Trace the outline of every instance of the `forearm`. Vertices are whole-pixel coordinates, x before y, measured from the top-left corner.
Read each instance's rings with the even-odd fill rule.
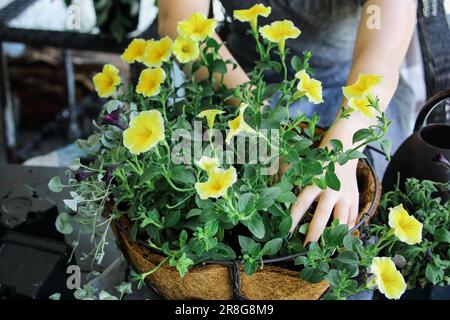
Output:
[[[383,76],[382,83],[373,88],[373,94],[379,98],[380,110],[385,111],[393,97],[399,82],[400,67],[406,54],[413,32],[416,20],[416,5],[414,1],[408,0],[399,0],[395,1],[385,0],[368,0],[364,7],[354,51],[352,66],[346,86],[355,83],[360,73],[369,74],[377,74]],[[376,119],[368,119],[358,112],[353,112],[348,119],[343,119],[330,129],[322,143],[326,144],[332,139],[340,139],[346,148],[352,147],[352,138],[354,133],[360,129],[365,128],[375,123]],[[381,29],[372,29],[367,26],[367,19],[372,18],[367,10],[369,6],[376,6],[380,9]],[[344,98],[342,105],[347,103]]]

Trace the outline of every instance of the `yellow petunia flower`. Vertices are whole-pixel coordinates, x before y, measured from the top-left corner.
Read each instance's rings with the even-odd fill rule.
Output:
[[[385,257],[376,257],[372,259],[372,263],[369,272],[375,275],[374,281],[380,292],[384,294],[388,299],[399,299],[406,289],[406,284],[404,279],[401,273],[397,270],[395,265],[391,258]]]
[[[228,124],[230,129],[228,134],[226,138],[226,143],[230,143],[231,139],[235,136],[242,132],[247,133],[255,133],[256,131],[247,124],[244,119],[244,114],[245,110],[248,106],[244,104],[240,107],[239,115],[234,119],[230,121],[228,121]]]
[[[268,17],[271,12],[271,8],[272,7],[268,6],[267,7],[262,4],[255,4],[255,5],[248,9],[236,10],[233,11],[234,18],[242,22],[249,22],[252,29],[255,33],[257,30],[257,22],[258,16]]]
[[[124,131],[123,136],[123,145],[133,154],[139,154],[147,151],[156,146],[161,141],[165,139],[165,131],[163,118],[160,112],[156,110],[149,111],[144,111],[132,119],[129,124],[129,128]]]
[[[348,102],[348,107],[356,111],[362,112],[360,113],[367,118],[371,119],[375,118],[376,114],[376,110],[371,106],[369,101],[367,97],[359,98],[352,97]]]
[[[121,79],[119,75],[119,70],[114,66],[110,64],[107,64],[103,66],[102,72],[98,73],[93,77],[93,81],[95,89],[100,97],[104,98],[112,95],[116,92],[117,86],[121,85]]]
[[[162,63],[168,61],[171,55],[173,46],[173,41],[167,36],[157,41],[153,40],[149,41],[145,49],[144,56],[142,62],[148,67],[156,67],[161,66]]]
[[[216,157],[212,158],[208,157],[203,155],[198,162],[197,165],[199,167],[205,171],[209,173],[210,172],[219,167],[219,161]]]
[[[404,209],[402,204],[390,209],[389,216],[389,225],[394,231],[394,233],[399,240],[408,244],[413,245],[422,242],[422,231],[423,225],[414,217],[408,214],[408,212]]]
[[[145,50],[147,45],[147,41],[143,39],[133,39],[121,56],[122,60],[130,64],[131,64],[137,61],[138,62],[142,62],[144,55]]]
[[[180,63],[186,63],[194,60],[198,58],[200,53],[199,46],[198,42],[194,40],[187,38],[182,37],[178,36],[174,43],[173,52],[175,56]]]
[[[210,198],[217,198],[226,196],[228,190],[237,180],[236,171],[234,167],[230,167],[230,168],[226,170],[218,168],[212,170],[208,172],[209,179],[205,182],[201,183],[199,182],[195,184],[195,187],[200,198],[200,199],[204,200]]]
[[[263,26],[259,30],[262,37],[270,41],[278,44],[280,53],[284,53],[285,43],[286,39],[294,39],[298,37],[301,33],[300,29],[299,29],[293,25],[292,21],[286,20],[276,21],[268,25]]]
[[[177,28],[178,34],[184,37],[189,38],[196,41],[203,41],[206,37],[210,37],[213,35],[217,22],[213,19],[209,19],[202,13],[197,12],[193,14],[185,20],[179,22]]]
[[[295,95],[295,97],[300,97],[305,95],[311,103],[318,104],[323,103],[322,90],[322,86],[321,81],[312,78],[307,74],[305,70],[300,70],[302,71],[297,72],[295,76],[299,81],[297,88],[298,92]]]
[[[136,87],[136,93],[142,94],[143,96],[148,97],[154,96],[159,94],[161,85],[165,80],[166,76],[165,72],[162,68],[158,68],[152,69],[149,68],[142,71],[140,75],[138,83]]]
[[[382,76],[373,74],[360,74],[357,81],[353,84],[349,86],[343,87],[342,90],[344,95],[347,99],[351,99],[352,97],[357,98],[361,98],[367,96],[370,92],[373,87],[381,83],[382,79]]]
[[[205,110],[201,112],[196,116],[200,118],[205,118],[207,119],[207,123],[209,128],[212,129],[214,125],[215,119],[216,116],[224,113],[225,112],[217,109],[208,109],[210,110]]]

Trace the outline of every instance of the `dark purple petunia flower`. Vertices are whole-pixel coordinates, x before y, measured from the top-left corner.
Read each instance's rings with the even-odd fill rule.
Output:
[[[105,173],[102,179],[104,181],[107,183],[108,183],[112,180],[114,171],[115,171],[118,166],[118,164],[113,164],[115,165],[111,165],[107,168]]]
[[[96,172],[90,171],[77,171],[75,174],[75,179],[78,181],[76,182],[80,182],[96,174]]]
[[[126,129],[126,125],[123,122],[120,117],[120,111],[121,110],[117,109],[115,110],[109,114],[106,114],[103,119],[102,123],[104,124],[108,124],[113,125],[120,128],[120,129],[124,130]]]

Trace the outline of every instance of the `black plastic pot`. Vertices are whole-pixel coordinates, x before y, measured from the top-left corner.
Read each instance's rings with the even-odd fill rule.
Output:
[[[385,173],[383,180],[383,191],[388,191],[393,190],[397,182],[398,174],[400,174],[400,187],[402,187],[407,178],[412,177],[422,180],[424,179],[439,182],[446,182],[450,181],[450,171],[444,165],[437,163],[436,158],[442,156],[450,160],[450,89],[442,92],[431,98],[422,109],[418,116],[413,134],[404,141],[392,158]],[[448,193],[441,193],[442,198],[446,201],[449,197]]]

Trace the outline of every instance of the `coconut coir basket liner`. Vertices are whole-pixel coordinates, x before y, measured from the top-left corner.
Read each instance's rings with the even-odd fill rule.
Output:
[[[324,281],[317,283],[310,283],[299,278],[298,271],[290,270],[276,265],[276,263],[289,261],[302,254],[297,255],[264,260],[264,267],[250,276],[246,275],[238,261],[215,262],[209,261],[201,265],[192,268],[182,279],[177,270],[168,266],[167,262],[161,266],[158,270],[146,278],[147,284],[158,291],[165,299],[200,299],[204,300],[213,299],[225,300],[232,299],[273,300],[289,299],[294,300],[317,300],[328,290],[328,283]],[[112,227],[119,247],[135,271],[139,273],[144,273],[154,268],[164,257],[154,253],[142,242],[133,242],[130,236],[130,223],[126,217],[121,217]],[[360,193],[360,199],[359,220],[353,231],[357,232],[370,218],[375,212],[381,196],[381,185],[370,164],[364,160],[360,160],[358,164],[357,176]]]

